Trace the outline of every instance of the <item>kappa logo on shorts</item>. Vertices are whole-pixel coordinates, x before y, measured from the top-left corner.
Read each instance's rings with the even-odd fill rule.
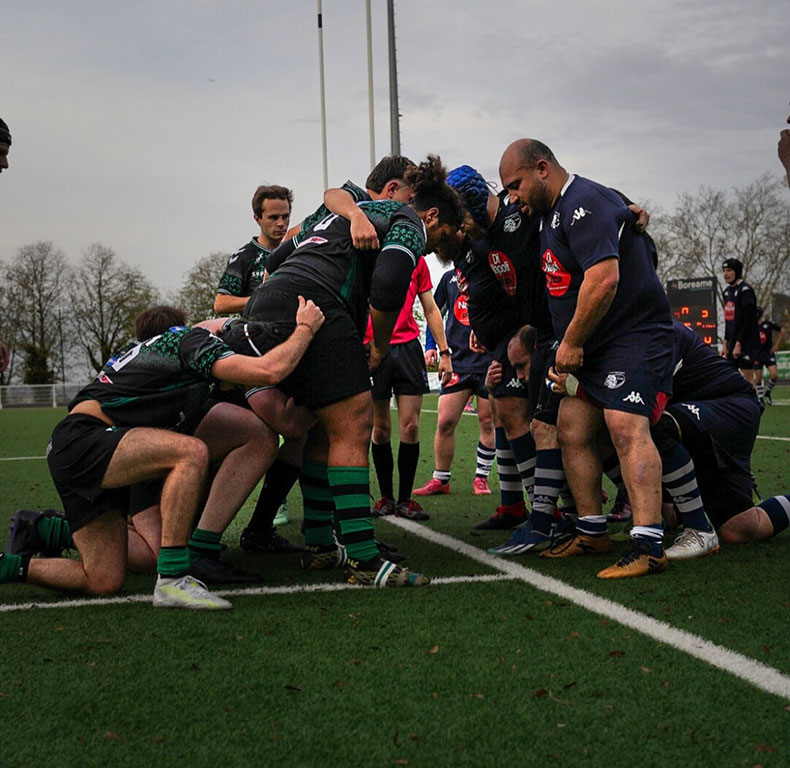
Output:
[[[631,390],[630,394],[622,399],[625,402],[630,402],[636,404],[640,404],[645,405],[644,401],[642,398],[640,393]]]
[[[517,214],[512,214],[505,219],[503,224],[503,228],[506,233],[511,233],[516,231],[520,228],[522,220],[520,213],[515,213]]]
[[[604,387],[611,389],[616,389],[622,386],[626,380],[625,372],[619,371],[610,371],[607,375],[604,381]]]
[[[521,383],[518,379],[514,377],[507,383],[506,388],[514,388],[523,389],[523,385]]]
[[[680,404],[691,412],[695,416],[698,421],[700,420],[700,414],[699,407],[693,404],[685,403]]]

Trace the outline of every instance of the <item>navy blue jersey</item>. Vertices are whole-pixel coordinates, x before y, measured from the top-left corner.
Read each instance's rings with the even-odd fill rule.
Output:
[[[742,280],[735,285],[728,285],[723,292],[723,299],[725,326],[725,339],[727,343],[728,353],[731,354],[736,343],[741,342],[742,351],[753,356],[760,344],[757,314],[756,310],[757,304],[756,297],[752,288],[749,284]]]
[[[637,232],[634,226],[635,218],[617,193],[587,179],[571,175],[550,212],[543,217],[540,224],[541,240],[541,260],[548,293],[548,302],[556,338],[561,340],[576,310],[579,291],[586,270],[607,259],[614,258],[619,260],[619,282],[615,296],[606,314],[584,343],[585,354],[590,354],[615,338],[631,332],[663,329],[669,333],[671,318],[669,302],[653,266],[654,245],[648,235]]]
[[[229,257],[225,271],[221,277],[216,293],[240,297],[250,296],[257,286],[262,283],[268,257],[272,250],[261,246],[256,235]]]
[[[753,386],[729,363],[701,340],[695,332],[678,321],[673,321],[675,345],[675,366],[673,378],[673,393],[671,402],[699,401],[712,400],[730,395],[745,394],[756,398]]]
[[[70,410],[80,402],[92,399],[98,401],[102,410],[119,426],[144,426],[187,431],[193,429],[196,415],[200,414],[215,381],[210,372],[216,361],[233,354],[232,350],[219,338],[203,328],[174,327],[160,335],[133,345],[122,354],[112,358],[93,381],[81,390],[68,406]]]
[[[469,298],[467,282],[461,270],[448,270],[442,276],[434,293],[434,300],[442,314],[446,311],[445,332],[447,342],[452,350],[452,359],[453,371],[458,373],[485,372],[490,361],[490,356],[473,352],[469,347],[469,339],[471,330],[468,306]],[[426,337],[426,348],[430,348],[427,343]]]
[[[764,319],[758,326],[759,338],[760,344],[755,356],[758,361],[763,361],[769,359],[773,353],[773,332],[779,333],[782,329],[781,326],[772,320],[768,319]]]

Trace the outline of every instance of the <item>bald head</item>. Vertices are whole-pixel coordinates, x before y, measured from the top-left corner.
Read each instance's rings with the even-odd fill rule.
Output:
[[[508,146],[501,159],[499,169],[503,187],[508,191],[511,203],[519,204],[525,214],[536,216],[542,216],[550,210],[559,194],[568,175],[559,164],[549,147],[537,140],[525,138],[515,141]]]

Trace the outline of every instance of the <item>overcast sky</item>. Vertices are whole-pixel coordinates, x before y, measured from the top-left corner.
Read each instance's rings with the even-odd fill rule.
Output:
[[[255,233],[249,201],[258,183],[282,183],[295,191],[294,220],[299,220],[321,202],[322,185],[316,0],[4,0],[0,29],[0,113],[14,134],[9,169],[0,176],[0,259],[9,262],[21,245],[50,239],[75,262],[88,244],[101,241],[166,289],[178,287],[190,265],[210,251],[234,251]],[[747,184],[765,172],[781,176],[775,148],[790,100],[790,10],[787,0],[639,1],[395,0],[402,152],[417,161],[429,152],[440,154],[449,168],[467,162],[495,181],[501,151],[513,140],[526,135],[546,141],[566,168],[620,189],[633,198],[673,207],[678,193],[707,185],[726,189]],[[370,167],[364,0],[323,0],[329,184],[364,180]],[[377,158],[390,152],[386,0],[373,0],[373,46]]]

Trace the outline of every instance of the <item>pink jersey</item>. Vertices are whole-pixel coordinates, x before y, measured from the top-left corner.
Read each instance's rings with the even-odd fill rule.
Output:
[[[419,337],[419,328],[414,318],[413,309],[414,302],[417,295],[426,291],[431,291],[432,285],[430,273],[424,258],[420,256],[411,278],[404,305],[399,314],[391,338],[390,344],[402,344]],[[372,323],[369,317],[365,340],[365,344],[373,339]]]

